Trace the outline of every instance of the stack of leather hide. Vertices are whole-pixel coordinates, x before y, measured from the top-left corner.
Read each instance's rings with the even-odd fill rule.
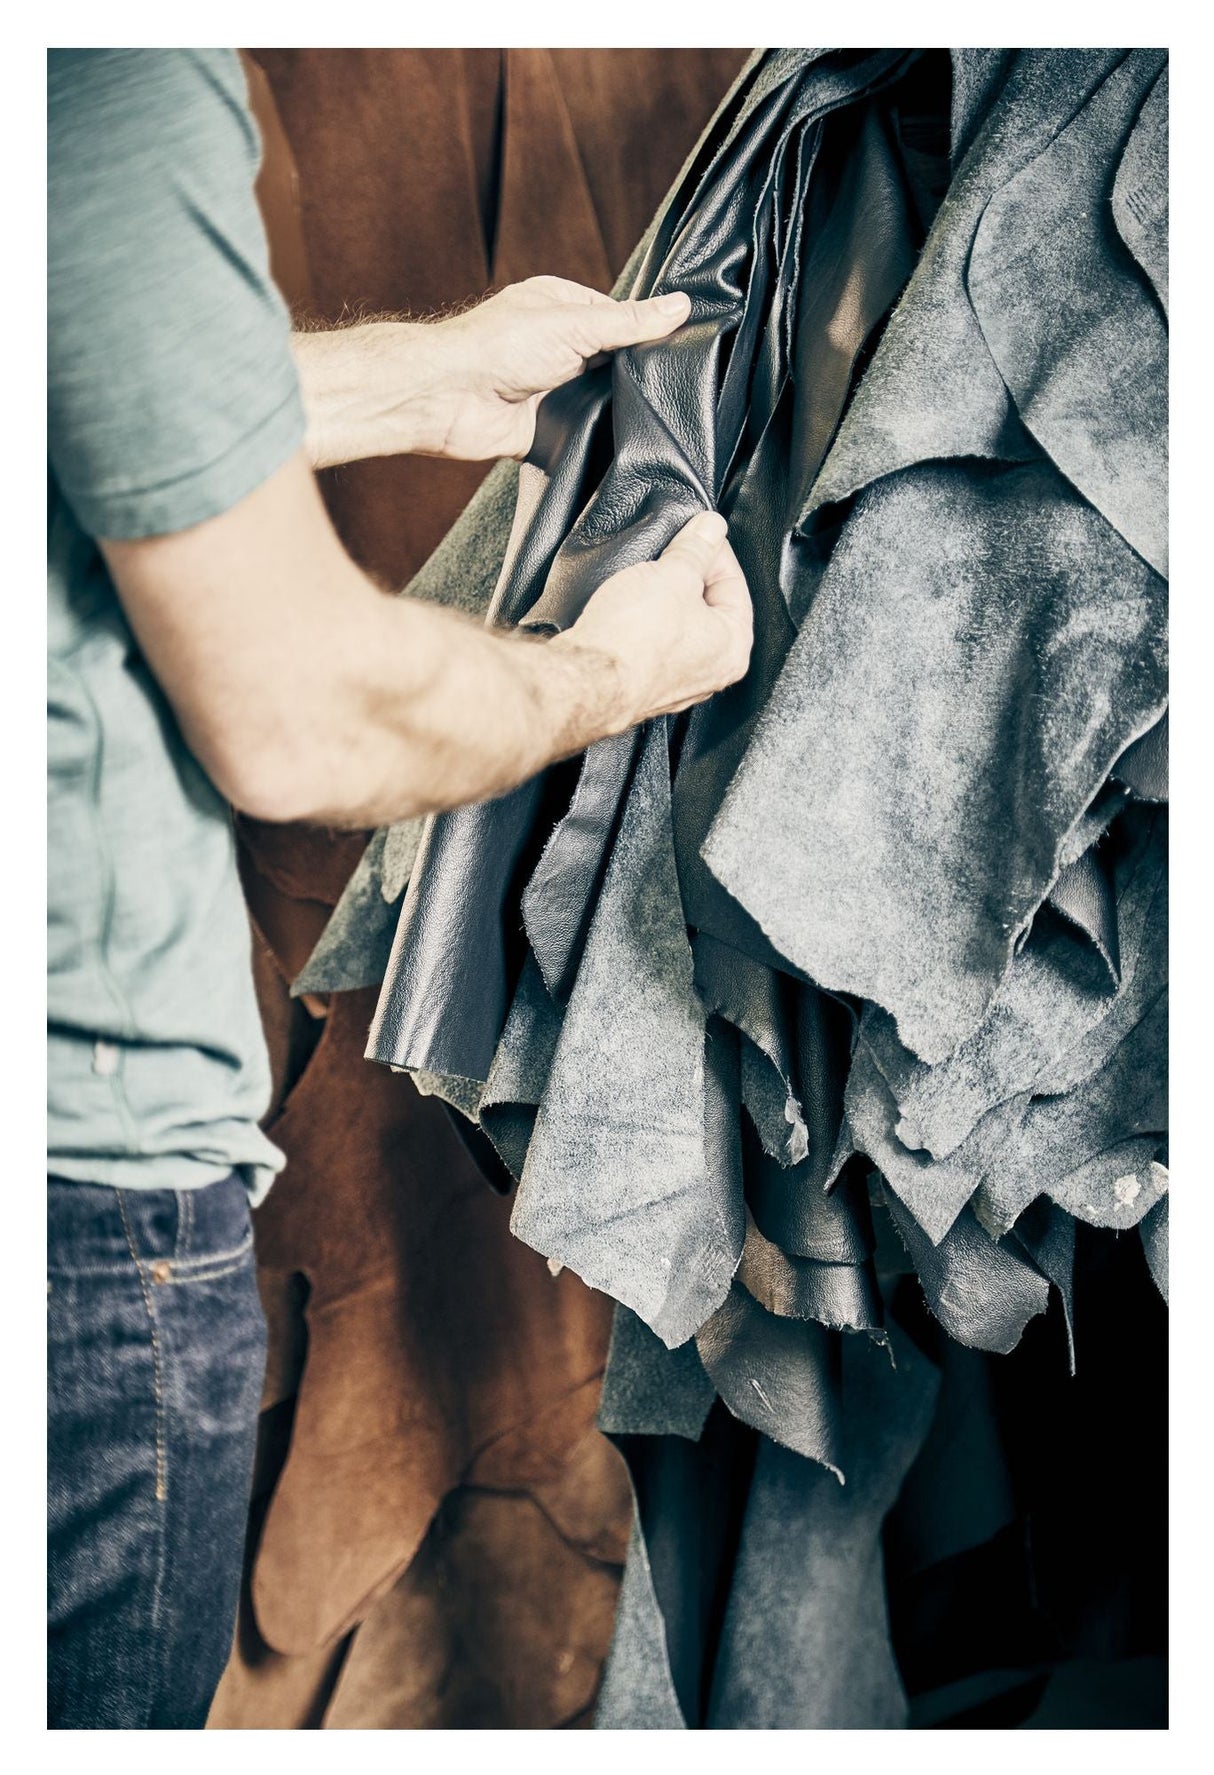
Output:
[[[209,1721],[214,1727],[550,1727],[588,1724],[611,1632],[631,1509],[624,1465],[594,1422],[610,1326],[611,1304],[510,1237],[507,1202],[484,1185],[488,1143],[471,1152],[444,1106],[362,1059],[374,992],[288,993],[362,854],[367,836],[241,823],[242,869],[255,928],[255,964],[277,1087],[270,1128],[288,1163],[255,1224],[271,1351],[238,1643]],[[263,51],[245,59],[265,149],[260,189],[275,273],[298,319],[336,322],[361,313],[435,313],[534,272],[553,272],[606,288],[744,57],[741,51]],[[483,477],[481,466],[414,459],[357,464],[322,476],[323,493],[347,548],[370,571],[395,588],[415,573]]]
[[[607,574],[657,553],[697,509],[721,508],[756,602],[755,656],[746,681],[691,713],[600,744],[501,799],[430,821],[399,914],[385,872],[418,842],[413,828],[379,834],[304,975],[312,987],[376,979],[392,946],[367,1053],[456,1104],[488,1136],[518,1184],[511,1223],[520,1240],[618,1301],[600,1418],[629,1458],[637,1509],[600,1726],[886,1726],[904,1723],[1159,1723],[1162,1291],[1166,1285],[1166,55],[1155,51],[780,51],[757,54],[667,200],[621,287],[689,292],[692,316],[672,341],[628,351],[545,402],[532,461],[493,477],[412,588],[450,601],[493,588],[488,621],[568,626]],[[1109,1495],[1108,1471],[1134,1463],[1135,1505]],[[1091,1672],[1130,1659],[1112,1684]]]

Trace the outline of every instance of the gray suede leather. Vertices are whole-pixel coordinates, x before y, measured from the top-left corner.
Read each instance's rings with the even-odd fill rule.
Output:
[[[1169,1199],[1165,1195],[1140,1223],[1139,1231],[1149,1269],[1159,1291],[1166,1301],[1168,1297],[1168,1215]]]
[[[844,1405],[846,1483],[799,1454],[761,1437],[743,1502],[740,1536],[731,1569],[720,1635],[704,1674],[698,1706],[681,1703],[671,1667],[671,1649],[642,1522],[637,1520],[596,1720],[599,1729],[817,1729],[898,1727],[905,1722],[906,1701],[888,1639],[881,1541],[882,1522],[927,1434],[937,1394],[937,1371],[901,1333],[897,1333],[894,1364],[865,1338],[843,1340],[838,1384]],[[643,1449],[624,1443],[634,1464],[644,1459]],[[697,1499],[689,1492],[683,1508],[694,1513]],[[688,1546],[697,1544],[694,1517]]]
[[[399,916],[399,897],[385,893],[383,869],[386,847],[394,829],[385,829],[373,834],[317,944],[291,987],[293,996],[355,989],[377,984],[383,977]]]
[[[557,400],[511,519],[501,489],[435,559],[429,590],[498,578],[492,620],[570,622],[606,573],[653,552],[698,504],[721,503],[754,594],[757,640],[749,677],[693,713],[607,742],[495,803],[432,821],[415,862],[369,1052],[415,1071],[481,1122],[517,1180],[516,1235],[619,1302],[600,1419],[629,1455],[639,1514],[597,1723],[609,1727],[897,1725],[905,1716],[884,1617],[879,1525],[928,1426],[932,1367],[891,1324],[895,1277],[910,1271],[953,1345],[1004,1355],[1057,1297],[1073,1362],[1083,1338],[1077,1223],[1139,1236],[1155,1282],[1166,1291],[1166,56],[1159,50],[953,51],[951,183],[929,228],[898,105],[915,63],[906,52],[768,51],[742,76],[651,230],[635,291],[692,281],[692,322],[669,343],[622,356]],[[717,1549],[741,1485],[741,1523],[715,1643],[695,1534]],[[381,902],[410,866],[404,833],[377,852]]]
[[[692,986],[692,960],[678,897],[670,827],[669,781],[664,723],[650,729],[556,1046],[515,1203],[512,1225],[516,1235],[633,1309],[671,1346],[683,1343],[722,1304],[740,1254],[743,1235],[741,1190],[735,1166],[710,1164],[705,1055],[707,1018]]]
[[[598,1427],[606,1433],[637,1435],[675,1435],[698,1441],[717,1391],[705,1371],[694,1342],[690,1340],[675,1349],[668,1348],[633,1312],[617,1303],[597,1419]]]
[[[741,466],[730,509],[759,614],[755,665],[745,684],[689,719],[591,748],[566,801],[529,786],[503,804],[430,824],[370,1049],[475,1110],[516,1176],[515,1233],[629,1307],[673,1349],[701,1335],[701,1358],[733,1411],[770,1433],[763,1362],[788,1398],[797,1326],[882,1328],[866,1254],[814,1249],[817,1203],[836,1202],[845,1234],[865,1243],[845,1176],[861,1158],[878,1165],[912,1257],[923,1253],[954,1336],[1002,1349],[1044,1301],[1045,1277],[1002,1238],[1038,1198],[1110,1227],[1134,1224],[1160,1197],[1165,836],[1143,811],[1161,791],[1166,681],[1163,315],[1159,299],[1165,56],[1153,50],[953,52],[953,181],[806,497],[801,489],[825,433],[818,335],[837,327],[854,357],[874,323],[836,298],[789,303],[802,270],[817,292],[847,288],[839,267],[870,248],[846,206],[863,202],[896,244],[864,265],[872,289],[893,288],[912,221],[895,196],[898,128],[873,100],[905,67],[892,53],[772,52],[744,75],[656,222],[636,278],[642,291],[693,276],[750,155],[749,270],[729,269],[739,329],[723,371],[715,320],[677,355],[627,354],[550,422],[505,537],[506,500],[484,500],[427,571],[431,596],[464,572],[482,588],[502,561],[493,618],[570,620],[602,574],[652,547],[656,511],[635,505],[637,477],[692,505]],[[502,835],[521,858],[529,822],[544,839],[520,884],[485,850],[504,918],[520,915],[527,944],[514,977],[472,892],[449,934],[427,935],[427,884]],[[704,411],[716,375],[723,414],[749,364],[750,444],[722,441]],[[588,499],[573,471],[610,397],[617,453]],[[803,1412],[784,1439],[832,1457]],[[465,1019],[463,998],[481,989],[495,1011]],[[858,125],[809,123],[867,105]]]
[[[900,1109],[895,1135],[903,1146],[943,1158],[955,1150],[989,1109],[1021,1092],[1052,1094],[1083,1077],[1084,1056],[1107,1058],[1150,997],[1166,982],[1166,837],[1163,820],[1155,816],[1146,828],[1124,827],[1108,870],[1120,979],[1111,985],[1107,960],[1071,923],[1038,918],[1027,943],[1013,960],[980,1026],[945,1061],[927,1067],[899,1043],[887,1013],[867,1008],[861,1023],[861,1043],[869,1048]],[[1068,1079],[1062,1074],[1062,1055],[1071,1056]]]
[[[1063,865],[1063,845],[1127,744],[1159,719],[1166,693],[1164,582],[1047,463],[985,468],[947,462],[896,472],[862,493],[704,848],[709,866],[795,966],[827,987],[870,999],[893,1015],[903,1043],[928,1064],[945,1058],[975,1030],[995,994],[1015,946]],[[1099,687],[1087,699],[1075,693],[1077,681]]]
[[[927,1431],[936,1394],[936,1372],[905,1338],[900,1338],[895,1367],[862,1340],[843,1341],[844,1385],[850,1432],[845,1485],[837,1487],[822,1469],[807,1471],[799,1456],[766,1441],[761,1442],[721,1640],[707,1723],[711,1727],[762,1729],[874,1729],[899,1727],[905,1720],[905,1694],[889,1644],[881,1547],[881,1524]],[[786,1647],[793,1667],[773,1651]]]

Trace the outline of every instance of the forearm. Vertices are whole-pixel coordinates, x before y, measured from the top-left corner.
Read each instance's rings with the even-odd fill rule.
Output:
[[[609,650],[569,635],[548,642],[492,632],[457,612],[380,592],[350,560],[326,521],[312,476],[298,457],[238,507],[191,533],[104,545],[132,624],[196,754],[221,791],[241,810],[263,818],[356,827],[389,823],[400,818],[502,793],[553,760],[637,719],[640,684],[625,685]]]
[[[352,633],[348,612],[340,644],[349,666],[332,673],[323,720],[309,722],[312,739],[304,757],[292,759],[291,777],[301,796],[290,816],[337,826],[377,825],[503,794],[554,760],[580,751],[593,740],[628,727],[637,716],[617,663],[607,654],[580,644],[572,634],[545,641],[488,631],[470,619],[421,602],[372,595]]]
[[[684,708],[742,674],[751,648],[750,604],[737,564],[723,543],[724,522],[705,513],[679,533],[658,562],[629,567],[598,589],[571,630],[547,642],[494,632],[438,606],[381,593],[351,561],[332,529],[301,451],[233,509],[184,533],[102,544],[138,642],[177,715],[188,743],[221,792],[241,810],[267,820],[365,826],[500,795],[555,760],[653,715]]]
[[[388,320],[293,335],[292,345],[307,421],[307,451],[312,467],[317,469],[368,458],[399,454],[435,454],[441,450],[443,422],[439,410],[441,342],[438,328],[430,324]]]

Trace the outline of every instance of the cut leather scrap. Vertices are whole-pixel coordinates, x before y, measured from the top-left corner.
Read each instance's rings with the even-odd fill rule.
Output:
[[[328,1729],[434,1729],[443,1727],[541,1729],[558,1725],[594,1700],[618,1594],[616,1569],[584,1558],[566,1543],[531,1496],[505,1496],[466,1486],[453,1494],[444,1507],[443,1534],[429,1537],[411,1567],[357,1628],[323,1722]]]
[[[640,1525],[635,1519],[620,1591],[613,1634],[601,1685],[595,1723],[598,1730],[679,1730],[687,1727],[671,1674],[663,1617]]]
[[[414,1071],[408,1075],[421,1095],[437,1097],[466,1119],[473,1122],[477,1121],[484,1082],[455,1075]],[[406,1069],[395,1068],[394,1071],[404,1073]]]
[[[585,938],[588,918],[601,887],[609,848],[603,845],[603,832],[611,833],[639,749],[634,734],[600,741],[587,752],[587,766],[580,772],[569,810],[555,828],[523,892],[520,907],[531,948],[549,995],[560,1004],[568,1000]]]
[[[315,1054],[276,1125],[292,1163],[258,1215],[259,1256],[269,1269],[308,1277],[308,1345],[290,1450],[271,1500],[253,1572],[253,1603],[262,1637],[278,1651],[302,1653],[341,1637],[393,1584],[415,1554],[439,1503],[480,1449],[527,1423],[548,1453],[548,1473],[592,1423],[596,1400],[588,1382],[604,1360],[611,1308],[569,1274],[553,1280],[538,1257],[507,1236],[508,1205],[488,1190],[441,1107],[420,1097],[409,1082],[364,1066],[360,1046],[373,995],[338,994]],[[436,1325],[443,1328],[444,1362],[438,1372],[427,1355]],[[514,1446],[534,1475],[539,1456],[516,1436]]]
[[[874,1243],[866,1186],[855,1167],[837,1175],[828,1191],[816,1163],[809,1161],[787,1168],[770,1158],[743,1125],[743,1169],[747,1205],[762,1235],[788,1254],[825,1264],[864,1264],[872,1254]]]
[[[799,1164],[808,1154],[809,1138],[801,1108],[778,1061],[744,1037],[741,1044],[741,1099],[767,1153],[785,1166]]]
[[[1043,1096],[1060,1096],[1096,1073],[1112,1056],[1115,1051],[1168,984],[1168,916],[1169,886],[1166,866],[1158,872],[1131,967],[1123,968],[1123,984],[1106,1015],[1072,1046],[1061,1051],[1034,1079],[1034,1093]],[[1166,844],[1166,827],[1160,834]]]
[[[674,785],[676,845],[685,911],[700,937],[718,938],[729,954],[783,973],[790,969],[746,911],[720,885],[702,860],[702,846],[730,780],[745,755],[756,718],[765,706],[812,594],[817,562],[807,566],[790,531],[802,481],[819,459],[843,412],[851,373],[870,333],[908,275],[919,240],[877,102],[865,101],[825,120],[807,199],[797,210],[806,238],[800,293],[789,290],[771,316],[763,343],[771,361],[753,422],[761,431],[745,472],[723,491],[722,503],[755,609],[755,645],[746,677],[690,713]],[[762,996],[751,1009],[746,1002],[747,978],[735,961],[729,999],[712,1000],[770,1054],[775,1055],[752,1026],[766,1021]]]
[[[1125,1230],[1135,1226],[1168,1192],[1168,1170],[1157,1159],[1161,1141],[1156,1135],[1123,1143],[1077,1167],[1050,1190],[1051,1197],[1074,1218],[1096,1226]]]
[[[905,1146],[899,1136],[897,1104],[868,1047],[857,1047],[847,1089],[847,1115],[852,1145],[876,1164],[887,1184],[933,1244],[939,1245],[1009,1143],[1015,1143],[1029,1104],[1028,1091],[1002,1101],[984,1114],[959,1144],[942,1159]]]
[[[515,1495],[525,1492],[567,1544],[585,1558],[622,1567],[627,1550],[632,1513],[632,1498],[625,1465],[611,1441],[586,1426],[585,1392],[592,1407],[597,1401],[602,1377],[598,1376],[544,1414],[546,1421],[511,1432],[481,1452],[468,1470],[464,1483],[479,1489]],[[553,1428],[558,1411],[564,1419],[559,1445]]]
[[[516,992],[479,1102],[479,1120],[515,1179],[521,1178],[538,1108],[545,1089],[561,1027],[561,1014],[549,997],[534,956],[526,956]]]
[[[1168,1206],[1169,1198],[1166,1194],[1148,1213],[1139,1224],[1139,1233],[1147,1263],[1153,1280],[1164,1300],[1168,1300]]]
[[[1065,476],[1161,575],[1167,574],[1167,334],[1165,320],[1137,266],[1126,264],[1115,250],[1112,162],[1120,153],[1144,98],[1165,64],[1166,51],[1131,49],[1043,151],[991,196],[976,231],[967,269],[967,288],[990,353],[1025,425]]]
[[[1092,801],[1080,816],[1063,842],[1059,854],[1059,868],[1064,869],[1081,858],[1102,837],[1125,806],[1129,798],[1129,791],[1123,784],[1110,778],[1101,787]]]
[[[382,873],[388,831],[374,833],[312,952],[291,986],[292,996],[350,990],[379,984],[385,972],[399,916],[399,904],[385,898]]]
[[[995,1360],[948,1337],[936,1321],[917,1316],[911,1321],[922,1344],[916,1347],[938,1368],[939,1384],[930,1429],[911,1467],[885,1529],[887,1570],[896,1584],[980,1547],[1016,1521],[1017,1507],[1000,1420]],[[905,1309],[914,1284],[909,1281],[893,1291],[891,1310]],[[903,1347],[896,1344],[897,1360]]]
[[[1014,1349],[1029,1321],[1047,1309],[1049,1281],[1008,1246],[990,1238],[970,1208],[963,1208],[943,1240],[934,1245],[894,1194],[887,1191],[885,1201],[892,1220],[913,1261],[930,1310],[952,1337],[965,1346],[1004,1354]]]
[[[296,994],[357,989],[383,980],[399,917],[399,903],[414,864],[424,828],[422,819],[409,819],[376,832],[338,899],[320,940],[293,988]],[[407,595],[445,604],[479,615],[487,608],[498,577],[517,500],[519,468],[515,462],[501,462],[490,473],[456,525],[405,589]],[[453,553],[459,557],[459,571],[451,572],[447,564]]]
[[[796,967],[828,988],[871,999],[895,1017],[903,1043],[927,1062],[942,1059],[978,1025],[1006,969],[1015,943],[1059,872],[1061,849],[1129,737],[1153,719],[1165,694],[1163,581],[1045,463],[988,469],[949,464],[905,470],[861,494],[703,850],[709,867]],[[906,545],[929,511],[933,542],[922,554]],[[1092,687],[1086,702],[1067,692],[1077,674]],[[1007,684],[1032,685],[1008,706]]]
[[[1166,930],[1166,829],[1162,822],[1150,816],[1123,822],[1101,846],[1102,860],[1091,867],[1112,902],[1113,936],[1105,940],[1118,956],[1120,979],[1109,982],[1108,958],[1079,938],[1074,926],[1087,915],[1094,925],[1107,916],[1104,909],[1089,915],[1069,900],[1074,917],[1064,924],[1040,912],[1027,942],[1014,957],[982,1023],[949,1057],[929,1068],[898,1043],[891,1017],[873,1007],[865,1008],[859,1039],[871,1052],[899,1108],[896,1137],[905,1147],[945,1158],[963,1142],[984,1114],[1001,1102],[1028,1090],[1044,1095],[1057,1088],[1052,1079],[1063,1055],[1075,1054],[1068,1082],[1077,1083],[1090,1056],[1090,1071],[1117,1045],[1145,991],[1153,996],[1161,984],[1158,945]],[[1060,905],[1056,882],[1048,905]],[[1074,865],[1059,880],[1071,880]]]
[[[841,1486],[826,1468],[762,1437],[748,1462],[738,1428],[706,1434],[702,1450],[681,1447],[673,1468],[663,1438],[637,1437],[626,1443],[638,1498],[638,1514],[596,1720],[599,1729],[803,1729],[903,1723],[906,1701],[889,1645],[881,1557],[881,1524],[928,1430],[936,1393],[936,1369],[898,1332],[896,1367],[863,1339],[843,1339],[842,1376],[847,1445],[847,1485]],[[731,1550],[723,1568],[705,1573],[722,1544]],[[795,1674],[785,1658],[771,1656],[774,1646],[795,1658]]]
[[[563,626],[575,618],[606,573],[651,558],[669,542],[679,526],[707,504],[732,505],[726,484],[746,428],[764,432],[787,373],[780,354],[786,328],[775,305],[760,336],[773,252],[781,261],[772,302],[796,284],[787,271],[797,258],[802,210],[799,194],[815,166],[817,133],[809,127],[833,102],[816,90],[828,73],[821,67],[800,89],[795,81],[756,112],[748,125],[746,149],[733,153],[723,173],[702,183],[691,251],[676,228],[663,261],[637,288],[683,290],[693,303],[690,319],[680,332],[680,355],[644,347],[618,354],[613,368],[612,399],[616,454],[557,554],[532,618]],[[596,885],[634,749],[626,736],[588,749],[570,813],[558,824],[523,898],[527,931],[550,988],[558,997]],[[721,217],[746,217],[751,239],[747,254],[705,252],[704,240],[722,232]],[[782,131],[768,165],[752,141],[776,126]],[[791,197],[781,191],[784,158],[796,166]]]
[[[418,852],[367,1049],[368,1057],[396,1066],[486,1079],[511,1000],[511,970],[502,922],[518,876],[525,882],[555,821],[566,811],[577,774],[559,765],[508,794],[429,819]],[[551,473],[529,462],[519,478],[519,506],[487,619],[491,623],[517,623],[530,614],[561,535],[581,505],[581,453],[603,419],[608,385],[604,371],[593,371],[550,396],[533,458],[542,453]],[[475,898],[460,886],[470,870],[478,884]]]
[[[1151,1165],[1163,1142],[1167,1116],[1167,1005],[1162,992],[1099,1069],[1060,1095],[1035,1098],[1026,1109],[1015,1139],[982,1179],[981,1211],[984,1222],[1003,1230],[1039,1195],[1044,1193],[1079,1219],[1122,1230],[1135,1225],[1167,1186]]]
[[[664,724],[655,722],[649,731],[554,1053],[515,1203],[512,1225],[516,1235],[636,1311],[671,1346],[683,1343],[721,1302],[742,1249],[741,1192],[737,1158],[709,1147],[715,1091],[706,1087],[706,1016],[693,990],[691,955],[679,907],[670,834],[669,778]],[[647,1130],[643,1147],[631,1135],[637,1126]]]
[[[1121,964],[1114,888],[1106,865],[1106,857],[1090,847],[1076,862],[1062,868],[1050,891],[1047,905],[1088,937],[1106,969],[1110,988],[1115,992],[1119,985]]]
[[[883,1336],[883,1316],[875,1272],[869,1263],[826,1262],[789,1255],[763,1236],[753,1220],[749,1220],[737,1277],[738,1283],[771,1315],[797,1319],[810,1319],[836,1330],[865,1331]]]
[[[1081,106],[1120,55],[1112,50],[1044,51],[1019,51],[979,132],[956,171],[906,291],[894,311],[814,487],[805,516],[823,504],[841,501],[878,480],[924,460],[967,457],[1013,460],[1024,454],[1026,441],[965,289],[967,263],[978,224],[992,197],[1045,145]]]
[[[766,1152],[783,1166],[798,1166],[808,1159],[809,1169],[798,1174],[825,1183],[838,1135],[855,1013],[807,983],[798,982],[700,929],[692,935],[696,990],[706,1006],[741,1031],[741,1100]]]
[[[1149,277],[1164,310],[1168,313],[1168,121],[1169,77],[1166,65],[1158,76],[1139,113],[1118,167],[1111,199],[1112,214],[1122,239]]]
[[[421,816],[401,822],[385,829],[381,871],[381,895],[385,902],[392,904],[398,902],[407,887],[424,829],[424,821]]]
[[[881,1525],[928,1430],[937,1391],[936,1369],[897,1332],[895,1366],[863,1339],[843,1340],[843,1394],[847,1419],[846,1485],[839,1488],[823,1470],[807,1470],[800,1457],[765,1440],[760,1445],[725,1618],[706,1724],[709,1728],[830,1729],[898,1727],[905,1721],[905,1692],[889,1642],[881,1543]],[[797,1667],[805,1679],[793,1681],[769,1651],[775,1644],[796,1649]]]
[[[715,1387],[705,1372],[693,1340],[671,1350],[629,1309],[617,1303],[597,1419],[599,1430],[612,1435],[675,1435],[698,1441],[716,1394]]]
[[[1076,1369],[1074,1278],[1076,1231],[1074,1218],[1055,1204],[1043,1199],[1030,1206],[1016,1221],[1014,1237],[1058,1292],[1065,1321],[1070,1369],[1073,1375]]]
[[[722,1306],[701,1326],[695,1337],[700,1359],[720,1398],[733,1415],[775,1441],[824,1466],[843,1484],[840,1379],[840,1339],[815,1321],[776,1318],[736,1281]]]
[[[1168,798],[1168,716],[1166,710],[1159,720],[1144,734],[1132,743],[1114,764],[1112,774],[1117,781],[1124,784],[1136,798],[1151,802],[1165,802]]]

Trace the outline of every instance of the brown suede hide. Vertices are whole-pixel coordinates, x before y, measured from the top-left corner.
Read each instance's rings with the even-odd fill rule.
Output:
[[[246,1583],[235,1650],[210,1718],[212,1727],[550,1727],[588,1724],[610,1632],[631,1507],[620,1459],[593,1427],[611,1304],[510,1238],[508,1203],[488,1188],[440,1104],[361,1057],[375,990],[300,1004],[287,993],[357,861],[366,837],[241,822],[242,871],[255,929],[255,970],[275,1075],[270,1131],[289,1161],[256,1223],[270,1350]],[[743,50],[257,50],[245,58],[266,152],[259,188],[276,275],[298,319],[330,323],[374,312],[433,314],[524,276],[546,271],[607,288],[745,56]],[[410,458],[353,465],[321,476],[328,508],[350,553],[387,586],[401,586],[430,554],[482,477],[483,467]]]

